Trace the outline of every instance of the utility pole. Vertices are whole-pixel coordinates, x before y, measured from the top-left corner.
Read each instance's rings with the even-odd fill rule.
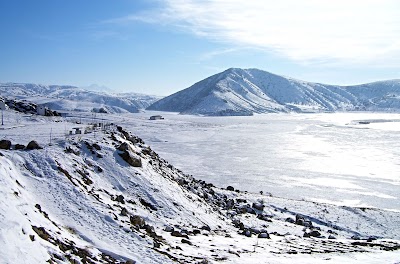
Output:
[[[2,121],[1,125],[3,126],[4,125],[3,118],[3,112],[4,110],[2,108]]]

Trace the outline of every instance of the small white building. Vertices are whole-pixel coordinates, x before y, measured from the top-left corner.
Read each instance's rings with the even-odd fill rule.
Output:
[[[73,127],[75,128],[71,128],[75,130],[75,134],[82,134],[82,130],[81,129],[83,128],[79,127]]]
[[[47,107],[46,107],[43,105],[38,105],[37,108],[37,114],[43,116],[47,115],[46,114]]]
[[[148,119],[153,120],[163,120],[164,118],[160,115],[155,115],[153,116],[152,116]]]

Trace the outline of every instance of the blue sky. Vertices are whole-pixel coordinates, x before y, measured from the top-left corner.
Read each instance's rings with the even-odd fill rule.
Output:
[[[106,0],[1,0],[0,5],[1,14],[0,19],[0,82],[30,82],[44,84],[69,84],[78,86],[103,85],[118,91],[165,95],[184,89],[202,79],[231,67],[256,68],[308,81],[345,85],[363,83],[379,80],[400,78],[400,1],[392,0],[283,0],[279,1],[267,0],[120,0],[113,1]]]

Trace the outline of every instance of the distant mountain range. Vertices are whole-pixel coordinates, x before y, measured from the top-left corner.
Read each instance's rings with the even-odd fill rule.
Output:
[[[147,108],[148,110],[169,111],[185,114],[194,114],[215,116],[228,115],[251,115],[255,113],[286,112],[323,112],[346,111],[400,111],[400,80],[383,81],[360,85],[346,86],[328,85],[303,81],[277,75],[257,69],[246,69],[232,68],[220,73],[216,74],[197,83],[188,88],[157,101]]]
[[[25,99],[37,104],[43,104],[56,111],[87,111],[114,113],[122,113],[126,112],[135,113],[145,109],[149,110],[178,112],[182,114],[189,114],[215,116],[241,116],[252,115],[256,113],[293,112],[300,112],[371,111],[400,112],[400,80],[391,80],[351,86],[330,85],[303,81],[281,76],[257,69],[246,69],[232,68],[207,78],[183,90],[164,98],[157,96],[146,95],[134,93],[113,93],[105,92],[96,85],[91,85],[98,91],[63,85],[46,85],[19,83],[0,83],[0,96],[11,99]]]
[[[72,86],[28,84],[24,83],[0,83],[0,95],[7,98],[25,99],[38,104],[44,104],[53,110],[76,111],[99,111],[111,113],[120,113],[127,112],[136,113],[150,105],[162,97],[131,93],[122,93],[116,94],[92,91]]]

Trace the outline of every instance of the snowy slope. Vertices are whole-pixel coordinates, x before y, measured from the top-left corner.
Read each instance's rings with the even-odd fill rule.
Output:
[[[238,69],[232,68],[201,81],[186,89],[169,96],[152,104],[148,109],[151,110],[181,112],[187,114],[216,115],[250,115],[254,113],[281,112],[337,111],[354,110],[380,110],[384,111],[391,110],[396,111],[400,110],[400,101],[397,96],[400,91],[400,81],[386,81],[357,86],[350,86],[346,87],[313,83],[302,81],[280,76],[256,69]]]
[[[5,126],[0,131],[0,140],[11,140],[11,149],[0,149],[0,223],[0,263],[7,263],[82,263],[260,263],[260,258],[265,263],[317,263],[330,258],[335,263],[396,263],[400,248],[400,213],[370,208],[345,207],[305,201],[299,201],[237,191],[232,188],[220,189],[183,173],[164,160],[139,138],[119,126],[107,126],[104,130],[96,129],[87,134],[73,134],[65,133],[77,125],[55,117],[29,116],[7,110],[11,120],[18,120],[18,124]],[[36,140],[42,148],[33,150],[17,149],[17,144],[27,145],[30,140]],[[118,116],[108,115],[109,121],[118,122]],[[49,145],[48,130],[52,133]]]
[[[76,111],[90,111],[94,109],[97,110],[101,108],[110,113],[130,112],[135,113],[142,109],[144,109],[154,102],[161,98],[160,97],[133,93],[127,93],[113,94],[102,92],[91,91],[71,86],[46,85],[30,84],[4,83],[0,85],[0,95],[4,97],[23,99],[27,99],[39,104],[44,104],[53,110]]]

